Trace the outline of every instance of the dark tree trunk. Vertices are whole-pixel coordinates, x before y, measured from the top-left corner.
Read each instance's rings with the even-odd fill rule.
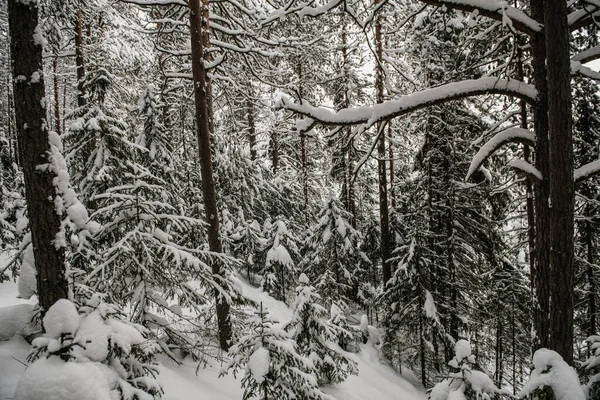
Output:
[[[53,76],[54,98],[54,107],[55,129],[57,134],[61,135],[61,125],[60,104],[59,87],[57,71],[57,58],[54,58],[53,63]]]
[[[550,280],[551,279],[550,268],[549,251],[551,246],[549,220],[550,222],[549,193],[549,155],[548,122],[546,62],[546,46],[544,37],[542,33],[531,36],[531,43],[533,78],[539,96],[534,108],[534,129],[536,136],[535,152],[536,156],[536,166],[545,178],[535,186],[535,238],[534,257],[536,266],[532,272],[532,282],[535,289],[534,308],[533,307],[535,337],[533,341],[533,351],[541,347],[549,347]],[[544,22],[544,0],[531,0],[531,17],[539,22]]]
[[[201,7],[200,0],[189,0],[190,14],[191,42],[192,54],[192,68],[194,85],[195,105],[195,115],[197,130],[199,155],[201,170],[204,205],[208,227],[207,232],[210,251],[218,253],[222,252],[219,230],[219,218],[213,173],[210,140],[210,129],[212,116],[208,114],[211,110],[210,105],[210,91],[207,84],[204,63],[204,35],[208,30],[208,19],[202,17],[209,14],[205,8],[207,4],[203,2]],[[220,347],[225,351],[230,347],[231,325],[229,314],[229,303],[215,292]],[[212,272],[216,275],[221,275],[220,265],[215,261],[212,265]]]
[[[83,47],[83,27],[82,14],[80,9],[76,10],[75,27],[75,45],[76,63],[77,85],[77,101],[78,107],[82,107],[86,105],[85,84],[85,69]]]
[[[386,159],[385,133],[383,131],[385,128],[382,123],[377,123],[377,131],[379,136],[378,151],[379,204],[380,212],[381,246],[383,281],[384,287],[391,277],[392,273],[389,260],[390,256],[389,212],[388,207]],[[383,48],[381,30],[381,13],[378,13],[375,28],[375,42],[377,59],[375,88],[376,90],[376,101],[378,104],[383,103],[384,92],[383,71],[382,67],[383,57]],[[375,0],[375,6],[379,5],[382,0]]]
[[[588,314],[589,318],[588,335],[591,336],[597,334],[596,329],[597,324],[596,321],[596,288],[594,267],[593,224],[587,220],[585,224],[586,230],[586,248],[588,291]],[[588,211],[585,215],[593,215],[593,210],[590,210],[588,205]],[[587,357],[591,357],[590,353]]]
[[[549,182],[550,198],[550,278],[551,303],[550,314],[550,348],[559,353],[568,364],[573,365],[573,324],[574,290],[574,194],[571,97],[570,74],[569,33],[567,5],[564,0],[545,0],[544,25],[552,29],[545,29],[547,55],[549,62],[547,62],[549,139],[549,157],[550,162],[549,175],[543,175]]]
[[[250,150],[250,155],[252,160],[255,160],[257,155],[256,146],[256,133],[255,124],[254,105],[251,99],[247,99],[248,121],[248,134]]]
[[[56,194],[52,180],[56,176],[47,169],[36,168],[49,162],[48,155],[50,150],[48,130],[42,100],[45,96],[42,61],[42,47],[34,42],[34,32],[38,24],[38,15],[37,2],[23,2],[16,0],[9,0],[8,4],[13,72],[15,118],[24,176],[27,204],[37,276],[37,293],[42,310],[46,310],[59,299],[67,298],[68,286],[65,274],[65,256],[62,248],[56,248],[54,242],[60,229],[60,218],[56,212],[54,202]]]

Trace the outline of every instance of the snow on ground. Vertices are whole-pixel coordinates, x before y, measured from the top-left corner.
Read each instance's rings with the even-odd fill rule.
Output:
[[[427,397],[423,391],[417,389],[388,366],[380,363],[377,349],[369,344],[361,346],[361,352],[355,355],[358,362],[359,376],[350,376],[344,383],[324,388],[324,391],[341,400],[363,400],[367,399],[390,400],[425,400]],[[242,398],[242,391],[239,380],[240,374],[236,380],[232,374],[219,378],[220,367],[217,363],[206,368],[200,368],[196,376],[197,363],[187,358],[180,366],[166,356],[159,356],[160,368],[159,381],[165,392],[163,400],[185,400],[202,394],[202,398],[214,400],[238,400]],[[25,369],[26,358],[31,346],[19,335],[7,341],[0,341],[0,400],[11,398],[19,378]],[[268,309],[272,316],[282,321],[288,320],[293,312],[282,302],[276,300],[260,290],[240,280],[239,284],[247,297],[259,303]],[[17,285],[11,281],[0,283],[0,316],[3,308],[24,304],[31,304],[31,300],[25,301],[17,298]],[[0,259],[0,266],[4,260]]]

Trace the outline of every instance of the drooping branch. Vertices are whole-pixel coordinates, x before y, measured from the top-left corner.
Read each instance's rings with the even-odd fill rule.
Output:
[[[575,169],[574,174],[574,180],[576,184],[584,180],[600,174],[600,160],[597,160],[584,165],[579,168]]]
[[[581,52],[575,55],[570,59],[573,61],[578,61],[583,64],[593,61],[599,58],[600,58],[600,45],[596,46]]]
[[[478,152],[472,160],[467,174],[465,180],[468,181],[470,177],[475,171],[479,169],[484,162],[498,149],[502,146],[509,143],[522,143],[530,145],[534,145],[535,141],[535,133],[523,128],[510,128],[498,133],[482,146]]]
[[[543,180],[543,176],[542,173],[527,161],[522,159],[517,158],[510,161],[508,165],[519,173],[523,174],[535,182],[539,182]]]
[[[365,124],[371,127],[378,122],[392,119],[420,109],[444,103],[449,101],[487,94],[498,94],[516,97],[533,104],[537,97],[537,91],[533,86],[517,80],[508,80],[488,77],[478,79],[461,81],[427,89],[403,96],[399,99],[386,101],[380,104],[345,109],[335,112],[325,108],[312,106],[306,100],[302,100],[298,104],[283,93],[275,104],[275,108],[286,109],[309,118],[323,125],[340,126],[345,126]]]

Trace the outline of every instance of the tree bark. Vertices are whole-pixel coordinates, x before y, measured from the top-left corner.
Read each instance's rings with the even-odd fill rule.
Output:
[[[195,102],[195,116],[197,128],[198,148],[201,170],[204,205],[208,225],[207,232],[210,251],[220,253],[222,250],[219,229],[219,217],[215,186],[213,175],[210,139],[212,117],[209,113],[209,102],[210,92],[207,84],[205,67],[203,62],[204,58],[204,47],[205,37],[208,33],[208,18],[203,16],[208,16],[207,4],[203,2],[201,7],[200,0],[189,0],[190,14],[191,44],[192,52],[192,66]],[[220,346],[224,351],[230,347],[231,325],[229,314],[230,305],[215,291],[219,341]],[[212,272],[216,275],[221,275],[221,267],[216,261],[212,266]]]
[[[9,0],[8,4],[13,72],[15,120],[24,176],[28,212],[30,224],[34,257],[37,273],[37,292],[41,309],[45,311],[60,298],[67,298],[68,288],[65,272],[65,259],[64,250],[54,244],[61,222],[54,205],[55,191],[53,183],[54,174],[48,169],[38,169],[38,166],[46,164],[50,161],[48,157],[50,149],[48,130],[43,103],[45,95],[42,60],[42,45],[35,42],[35,30],[38,25],[38,13],[37,2],[22,2],[18,0]]]
[[[549,156],[550,164],[549,175],[544,175],[549,182],[550,198],[550,269],[551,273],[550,348],[559,353],[568,364],[573,364],[574,251],[574,195],[571,92],[570,79],[569,28],[567,18],[567,4],[562,0],[545,0],[544,25],[552,29],[545,29],[547,56],[549,143]]]
[[[383,131],[385,128],[382,122],[377,122],[377,131],[379,136],[378,151],[379,204],[380,220],[382,262],[383,282],[384,286],[391,277],[392,273],[389,261],[390,255],[389,215],[388,206],[386,159],[385,133]],[[383,103],[384,91],[383,72],[381,63],[383,62],[383,48],[381,30],[381,14],[379,13],[376,19],[375,30],[375,41],[377,61],[376,68],[376,79],[375,83],[376,93],[376,101],[378,104]],[[381,0],[375,0],[375,8],[381,3]]]

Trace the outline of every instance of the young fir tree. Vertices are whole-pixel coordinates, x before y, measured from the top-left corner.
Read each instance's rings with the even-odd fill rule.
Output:
[[[265,240],[262,236],[260,224],[256,220],[248,221],[244,220],[243,214],[239,217],[242,221],[235,231],[230,237],[234,256],[242,260],[246,274],[247,279],[252,283],[254,282],[254,277],[259,271],[258,259],[259,252],[265,244]]]
[[[267,239],[260,256],[263,267],[259,273],[262,277],[261,285],[264,290],[279,300],[286,302],[287,298],[287,289],[293,286],[297,270],[296,263],[300,258],[300,253],[297,244],[298,240],[288,229],[285,222],[278,218],[274,223],[265,223],[264,230],[264,235]]]
[[[261,303],[260,311],[254,312],[255,316],[249,320],[250,333],[241,337],[237,343],[230,348],[229,353],[231,360],[223,369],[222,375],[233,369],[234,375],[243,369],[244,375],[241,381],[244,391],[243,400],[255,398],[267,400],[281,399],[286,400],[329,400],[333,398],[322,392],[318,386],[316,376],[316,367],[312,361],[298,353],[296,344],[289,333],[280,328],[276,320],[270,317],[268,312]]]
[[[495,396],[502,395],[512,395],[506,389],[502,390],[496,387],[492,379],[483,372],[472,369],[476,361],[472,352],[470,343],[465,340],[460,340],[456,342],[454,352],[455,354],[448,364],[455,372],[450,373],[449,377],[440,382],[433,387],[430,394],[429,399],[434,400],[462,399],[466,400],[489,399]]]
[[[364,266],[368,265],[369,261],[360,248],[361,242],[360,233],[349,224],[350,215],[338,200],[332,198],[328,200],[318,216],[318,222],[311,228],[305,243],[304,259],[301,261],[300,268],[312,278],[319,293],[327,306],[335,302],[346,306],[350,300],[357,301],[357,294],[360,281],[366,277]]]
[[[349,375],[358,373],[356,362],[338,345],[352,335],[343,327],[338,318],[337,325],[330,320],[327,310],[317,302],[321,299],[314,287],[309,284],[309,279],[305,274],[301,274],[299,279],[300,285],[296,289],[296,296],[293,306],[293,317],[286,325],[286,330],[290,332],[292,337],[297,342],[299,354],[309,358],[313,362],[320,382],[327,382],[338,383],[344,381]]]

